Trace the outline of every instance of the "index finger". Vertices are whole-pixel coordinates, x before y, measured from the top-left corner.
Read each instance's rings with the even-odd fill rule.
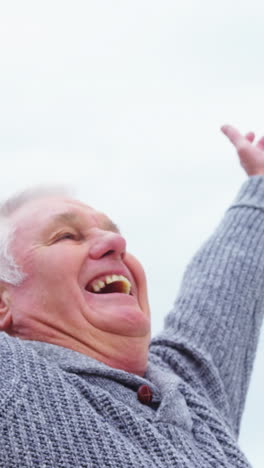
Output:
[[[225,125],[221,127],[221,130],[236,147],[241,141],[244,137],[241,134],[236,128],[229,125]]]

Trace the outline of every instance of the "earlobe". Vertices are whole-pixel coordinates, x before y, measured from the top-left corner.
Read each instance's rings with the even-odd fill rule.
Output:
[[[12,321],[12,317],[10,309],[10,295],[8,291],[4,288],[0,288],[0,331],[6,331],[11,328]]]

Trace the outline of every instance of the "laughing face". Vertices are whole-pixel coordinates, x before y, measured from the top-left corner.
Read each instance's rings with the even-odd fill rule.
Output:
[[[136,346],[139,351],[148,347],[150,331],[150,322],[145,275],[140,263],[132,256],[126,252],[126,243],[116,226],[107,216],[76,200],[54,197],[47,197],[28,202],[15,212],[12,219],[16,227],[12,248],[12,252],[18,264],[27,275],[19,286],[7,286],[9,310],[9,334],[23,338],[50,342],[72,348],[108,362],[100,356],[115,355],[116,347],[123,347],[128,351]]]

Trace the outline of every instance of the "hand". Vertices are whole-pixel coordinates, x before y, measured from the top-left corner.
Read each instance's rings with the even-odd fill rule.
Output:
[[[235,128],[229,125],[224,125],[221,129],[222,131],[227,137],[235,147],[239,156],[241,165],[249,176],[256,175],[264,175],[264,135],[254,146],[253,143],[256,135],[252,132],[247,133],[245,136],[241,135],[239,131]]]

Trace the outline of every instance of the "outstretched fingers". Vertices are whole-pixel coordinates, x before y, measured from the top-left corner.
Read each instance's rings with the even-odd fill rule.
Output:
[[[264,135],[263,138],[262,136],[258,142],[257,141],[256,147],[261,150],[264,150]]]
[[[249,176],[256,175],[264,175],[264,135],[259,139],[255,145],[253,143],[255,139],[255,135],[253,132],[249,132],[243,135],[234,127],[230,125],[224,125],[221,129],[222,131],[236,148],[241,164],[244,169]]]
[[[251,131],[243,135],[234,127],[230,125],[225,125],[221,127],[222,131],[234,145],[238,152],[238,154],[242,155],[249,150],[252,146],[251,144],[254,142],[255,136],[254,132]],[[263,140],[260,144],[260,141],[259,144],[264,145],[264,138]]]
[[[225,125],[221,127],[222,131],[234,145],[238,150],[245,140],[248,142],[253,143],[255,138],[255,133],[253,132],[249,132],[244,136],[234,127],[229,125]],[[264,150],[264,136],[259,139],[259,140],[256,145],[257,149]]]

